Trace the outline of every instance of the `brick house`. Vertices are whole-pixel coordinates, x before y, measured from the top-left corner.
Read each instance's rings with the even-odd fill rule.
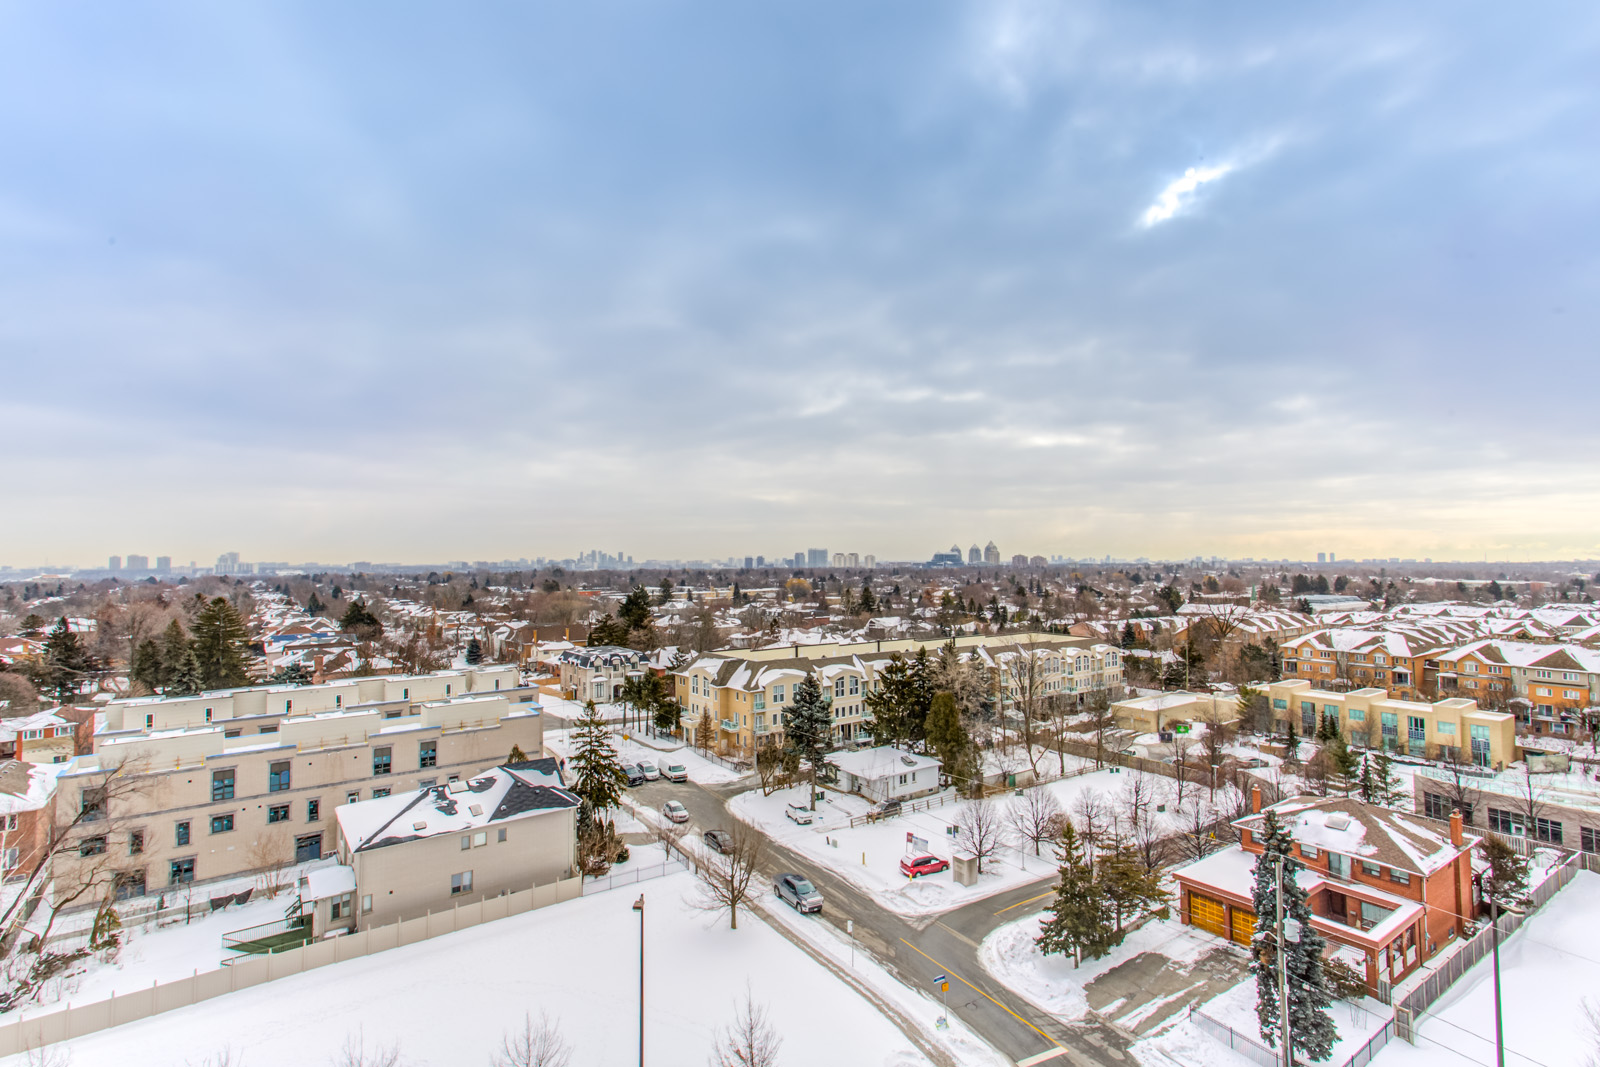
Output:
[[[1475,912],[1470,854],[1478,839],[1464,835],[1460,815],[1453,815],[1448,826],[1350,798],[1301,796],[1268,807],[1294,840],[1294,857],[1305,867],[1296,875],[1313,911],[1312,925],[1330,942],[1330,952],[1343,948],[1364,961],[1366,983],[1370,994],[1407,976],[1453,938],[1464,935],[1467,921]],[[1264,847],[1257,839],[1265,820],[1258,786],[1252,790],[1252,814],[1236,821],[1242,843],[1173,871],[1179,887],[1181,921],[1248,945],[1255,929],[1252,895],[1255,864]]]

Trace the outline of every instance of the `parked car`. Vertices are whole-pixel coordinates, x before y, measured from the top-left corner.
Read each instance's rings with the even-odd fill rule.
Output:
[[[1267,761],[1259,757],[1248,757],[1238,761],[1238,765],[1243,768],[1263,768],[1269,765]]]
[[[667,764],[662,772],[663,776],[668,780],[674,782],[684,782],[688,781],[688,775],[686,767],[681,764]]]
[[[800,825],[810,825],[814,822],[815,814],[805,804],[789,803],[786,808],[786,814],[788,819]]]
[[[821,893],[806,878],[794,873],[783,873],[778,875],[774,883],[774,893],[801,913],[819,913],[824,903]]]
[[[638,760],[637,767],[644,776],[646,780],[651,781],[657,780],[660,776],[660,772],[654,762],[649,760]]]
[[[669,800],[662,807],[662,814],[673,823],[683,823],[688,821],[690,817],[689,813],[683,804],[675,800]]]
[[[646,779],[639,767],[633,764],[624,764],[622,770],[627,779],[627,782],[630,787],[644,784]]]
[[[727,831],[717,830],[708,830],[703,833],[702,837],[705,844],[714,851],[720,854],[726,854],[732,850],[732,837]]]
[[[950,865],[947,861],[931,854],[920,853],[906,856],[899,862],[902,873],[912,878],[922,875],[938,873],[948,869]]]
[[[869,820],[875,821],[881,819],[898,815],[901,811],[901,801],[897,799],[891,799],[879,803],[869,810],[868,814]]]

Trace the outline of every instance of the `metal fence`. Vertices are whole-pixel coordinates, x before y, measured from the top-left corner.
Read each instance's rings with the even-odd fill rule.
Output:
[[[946,790],[936,795],[912,801],[904,801],[895,815],[932,810],[961,799],[954,790]],[[850,818],[848,825],[852,828],[894,817],[870,813]]]
[[[1198,1029],[1263,1067],[1281,1067],[1282,1054],[1250,1036],[1237,1031],[1196,1008],[1191,1008],[1189,1016]],[[1325,1064],[1318,1067],[1366,1067],[1374,1057],[1396,1034],[1395,1019],[1390,1019],[1354,1053],[1340,1064]],[[1297,1058],[1296,1063],[1304,1063]]]
[[[658,878],[671,874],[686,872],[691,868],[685,861],[677,857],[670,857],[659,864],[651,867],[634,868],[617,873],[593,878],[585,878],[582,889],[583,896],[601,892],[615,887]]]
[[[1396,1002],[1398,1036],[1411,1043],[1415,1041],[1414,1018],[1428,1009],[1461,977],[1493,949],[1494,927],[1487,923],[1482,930],[1418,980],[1416,985]],[[1528,902],[1522,914],[1503,914],[1498,918],[1499,936],[1502,942],[1519,928],[1531,914],[1546,903],[1573,878],[1579,869],[1595,869],[1597,858],[1578,853],[1569,855],[1543,882],[1530,892]]]

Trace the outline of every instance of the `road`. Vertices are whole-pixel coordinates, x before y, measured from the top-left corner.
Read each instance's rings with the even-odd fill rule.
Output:
[[[1131,1037],[1101,1022],[1066,1023],[1042,1013],[991,979],[978,960],[978,946],[986,935],[1004,923],[1036,913],[1049,902],[1052,875],[937,916],[905,917],[887,910],[846,881],[769,838],[767,877],[783,869],[803,873],[823,892],[827,904],[819,918],[843,931],[851,919],[855,941],[907,985],[939,995],[933,980],[940,973],[950,977],[949,1010],[996,1048],[1018,1063],[1059,1049],[1063,1051],[1038,1063],[1085,1065],[1123,1064],[1131,1061],[1126,1052]],[[706,786],[660,780],[629,790],[636,801],[657,808],[669,798],[683,802],[697,831],[729,827],[733,821],[725,802],[749,785]]]

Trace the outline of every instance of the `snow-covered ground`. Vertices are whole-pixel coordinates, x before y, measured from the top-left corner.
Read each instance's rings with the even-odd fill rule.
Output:
[[[649,759],[660,769],[669,764],[680,763],[685,766],[691,780],[702,785],[721,784],[739,780],[742,776],[703,756],[690,746],[664,751],[613,735],[613,742],[624,763],[636,762],[640,759]],[[550,730],[545,733],[544,742],[546,749],[564,759],[570,759],[573,749],[568,730]]]
[[[1214,817],[1212,796],[1208,788],[1189,782],[1183,784],[1183,805],[1178,805],[1178,786],[1175,779],[1125,768],[1107,768],[1046,783],[1040,787],[1053,795],[1065,813],[1081,831],[1085,825],[1083,806],[1087,798],[1097,801],[1098,813],[1095,820],[1100,829],[1108,826],[1107,819],[1114,818],[1124,830],[1130,825],[1130,807],[1136,781],[1145,794],[1146,817],[1153,819],[1160,836],[1183,831],[1186,823],[1194,825],[1190,813],[1200,804],[1208,819]],[[1226,805],[1228,796],[1227,790],[1217,790],[1215,805]]]
[[[1173,920],[1153,920],[1128,934],[1125,940],[1106,956],[1075,967],[1070,956],[1043,954],[1033,942],[1040,932],[1041,915],[1034,914],[997,928],[984,939],[978,957],[985,969],[1000,982],[1048,1012],[1063,1019],[1079,1019],[1090,1009],[1084,988],[1105,973],[1143,953],[1157,953],[1178,964],[1192,964],[1222,944],[1217,939]],[[1104,1013],[1116,1020],[1115,1009]]]
[[[1600,1058],[1600,1033],[1587,1025],[1585,1005],[1600,1013],[1600,875],[1582,871],[1501,946],[1502,1011],[1507,1065],[1518,1067],[1583,1067],[1588,1057]],[[1430,1008],[1418,1026],[1416,1045],[1392,1041],[1377,1057],[1375,1067],[1459,1067],[1463,1062],[1492,1063],[1494,1059],[1493,975],[1490,957],[1486,957]]]
[[[865,814],[871,805],[862,797],[829,791],[817,805],[816,820],[810,827],[794,824],[785,814],[788,803],[804,803],[806,788],[801,786],[764,796],[756,789],[736,796],[727,806],[731,813],[870,893],[879,905],[903,915],[922,915],[940,912],[1054,874],[1056,864],[1048,854],[1040,858],[1012,848],[984,861],[984,873],[972,888],[956,884],[950,870],[909,880],[899,870],[899,861],[909,851],[908,832],[926,841],[926,851],[950,860],[955,847],[948,831],[968,801],[955,801],[929,811],[909,813],[851,829],[849,817]]]
[[[549,1014],[574,1049],[573,1067],[631,1063],[637,1054],[636,990],[640,923],[630,906],[641,891],[646,899],[644,930],[646,988],[646,1060],[658,1067],[700,1067],[707,1061],[716,1029],[728,1023],[746,991],[765,1008],[783,1040],[780,1063],[828,1063],[915,1067],[930,1062],[874,1006],[766,924],[749,915],[731,932],[725,916],[698,911],[691,903],[699,885],[691,875],[677,875],[600,894],[287,978],[62,1044],[74,1067],[151,1067],[203,1062],[229,1049],[248,1064],[331,1062],[347,1039],[361,1033],[368,1047],[398,1043],[402,1061],[411,1067],[488,1063],[507,1030],[521,1025],[525,1012]],[[7,1067],[24,1067],[24,1056],[0,1061]]]
[[[1204,1031],[1186,1015],[1172,1026],[1138,1042],[1130,1049],[1135,1059],[1152,1067],[1169,1067],[1174,1062],[1191,1067],[1257,1067],[1256,1063]],[[1358,1002],[1337,1001],[1328,1009],[1339,1035],[1325,1064],[1342,1065],[1392,1018],[1392,1009],[1376,1000],[1365,998]],[[1262,1044],[1256,1010],[1257,996],[1254,978],[1240,983],[1195,1009],[1240,1033]],[[1383,1065],[1387,1050],[1406,1043],[1394,1038],[1379,1055],[1376,1062]],[[1450,1057],[1457,1066],[1461,1060]]]

